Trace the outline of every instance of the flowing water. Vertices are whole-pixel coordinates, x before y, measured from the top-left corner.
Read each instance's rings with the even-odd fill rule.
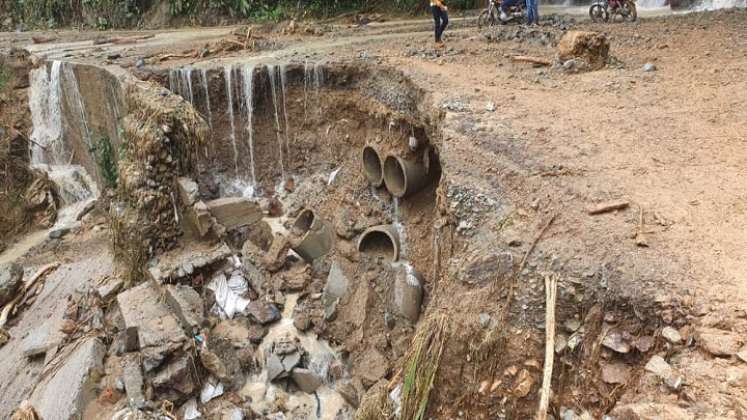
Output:
[[[211,130],[213,126],[211,106],[210,96],[209,89],[207,73],[207,69],[202,69],[199,74],[200,76],[200,82],[205,100],[206,106],[205,105],[206,111],[206,115],[208,119],[208,124]]]
[[[54,60],[48,72],[47,66],[42,66],[30,72],[30,82],[29,105],[31,112],[33,128],[31,136],[32,143],[31,150],[31,164],[49,163],[54,164],[63,164],[69,160],[62,137],[62,108],[61,104],[62,88],[62,63]]]
[[[287,74],[288,70],[287,65],[283,64],[280,68],[281,86],[282,91],[283,109],[285,123],[285,127],[286,153],[290,156],[290,128],[287,107]]]
[[[274,115],[276,126],[276,131],[280,157],[279,161],[281,170],[281,183],[285,183],[286,176],[284,162],[283,143],[281,133],[281,129],[279,115],[277,89],[278,91],[278,67],[274,65],[268,65],[267,68],[270,84],[274,109]]]
[[[233,94],[232,76],[233,68],[229,66],[224,69],[225,73],[225,83],[227,94],[228,103],[227,108],[229,115],[230,126],[231,128],[230,137],[233,149],[235,172],[237,176],[239,171],[238,164],[238,152],[236,140],[236,130],[234,113]]]
[[[245,116],[250,158],[250,167],[252,182],[252,196],[255,192],[257,187],[257,181],[255,169],[254,138],[254,129],[253,125],[254,117],[253,91],[254,85],[254,75],[255,67],[252,65],[246,65],[243,69],[243,89],[245,109]]]

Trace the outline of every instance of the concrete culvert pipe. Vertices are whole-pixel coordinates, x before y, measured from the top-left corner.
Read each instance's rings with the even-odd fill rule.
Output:
[[[418,162],[406,160],[398,156],[390,155],[386,159],[384,165],[384,182],[388,191],[395,197],[405,197],[419,191],[427,184],[429,179],[428,174],[424,165]]]
[[[406,318],[412,323],[416,323],[420,314],[423,295],[423,279],[421,274],[414,270],[409,264],[400,267],[396,274],[394,285],[393,302],[393,311]]]
[[[382,165],[382,161],[378,151],[372,146],[368,145],[363,148],[362,155],[363,170],[366,177],[369,182],[376,187],[380,187],[384,181],[384,175]]]
[[[305,209],[299,215],[294,222],[291,232],[291,248],[306,261],[311,262],[315,259],[327,254],[331,250],[333,243],[333,237],[332,232],[327,222],[320,218],[313,210]]]
[[[367,229],[361,236],[358,242],[358,251],[363,254],[377,257],[381,257],[393,262],[399,260],[399,248],[400,250],[399,235],[397,229],[391,225],[379,225]]]

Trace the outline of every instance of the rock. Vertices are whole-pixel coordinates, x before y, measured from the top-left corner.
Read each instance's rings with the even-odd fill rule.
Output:
[[[741,340],[736,334],[726,331],[713,328],[709,328],[701,327],[696,330],[697,341],[700,346],[711,355],[719,357],[728,357],[737,354],[740,350],[741,344]]]
[[[262,264],[269,272],[275,272],[281,269],[285,264],[291,245],[287,238],[280,235],[276,235],[270,248],[262,259]]]
[[[489,112],[495,112],[497,108],[495,103],[493,102],[488,102],[485,109]]]
[[[183,285],[167,285],[165,288],[165,299],[172,312],[181,323],[183,328],[193,334],[198,331],[205,318],[204,305],[200,296],[192,287]]]
[[[294,368],[300,364],[301,360],[301,353],[298,351],[294,351],[294,352],[287,354],[281,356],[281,360],[285,371],[290,373]]]
[[[655,355],[649,361],[645,366],[645,370],[654,374],[663,380],[670,380],[673,375],[673,369],[661,356]]]
[[[482,328],[486,328],[489,326],[491,318],[489,314],[485,313],[480,313],[479,316],[479,323]]]
[[[103,359],[106,352],[105,346],[96,338],[87,338],[77,346],[57,370],[37,384],[30,399],[41,419],[66,419],[82,418],[84,410],[89,403],[94,400],[96,395],[93,391],[97,385],[97,380],[103,373]]]
[[[234,319],[232,320],[224,320],[219,322],[211,331],[211,336],[227,340],[232,344],[234,348],[243,348],[249,345],[250,341],[250,333],[245,320],[243,321],[239,319]]]
[[[741,361],[747,363],[747,345],[745,345],[738,351],[737,356]]]
[[[165,304],[161,303],[160,294],[151,282],[146,282],[117,295],[117,302],[124,324],[124,328],[130,330],[135,329],[137,333],[139,348],[144,358],[143,363],[146,372],[158,367],[165,358],[175,351],[181,348],[187,337],[176,319],[170,312]]]
[[[559,58],[564,61],[576,58],[582,58],[589,64],[592,69],[599,69],[605,66],[608,60],[610,44],[606,36],[599,33],[583,31],[567,31],[558,43],[558,48]]]
[[[577,319],[573,318],[566,320],[563,325],[566,330],[570,333],[574,333],[574,332],[578,331],[581,325],[581,321]]]
[[[325,308],[325,319],[331,319],[331,318],[335,312],[336,306],[339,300],[347,296],[351,282],[344,272],[341,264],[336,260],[334,260],[331,266],[322,294],[322,302]]]
[[[370,347],[359,356],[358,363],[353,365],[353,375],[359,378],[366,389],[372,386],[387,375],[389,368],[388,360],[374,347]]]
[[[23,283],[23,271],[21,267],[14,263],[0,265],[0,308],[15,298]]]
[[[523,398],[527,396],[530,392],[534,384],[534,380],[530,373],[527,369],[522,369],[519,373],[514,382],[513,387],[513,394],[518,398]]]
[[[69,233],[71,229],[66,227],[62,227],[64,228],[60,228],[52,230],[49,234],[49,238],[52,239],[61,239],[61,238]]]
[[[744,368],[735,366],[731,366],[726,369],[726,383],[732,386],[737,387],[745,388],[747,391],[747,373]]]
[[[21,344],[24,357],[33,358],[45,355],[49,346],[48,341],[49,338],[46,327],[33,329],[23,340]]]
[[[260,344],[264,338],[267,334],[267,328],[258,324],[253,323],[249,325],[249,339],[251,343],[256,344]]]
[[[602,342],[603,346],[618,353],[625,354],[630,351],[630,346],[624,339],[621,333],[617,332],[609,332],[605,337]]]
[[[675,329],[669,326],[663,328],[661,334],[669,343],[674,344],[679,344],[682,340],[680,333]]]
[[[140,58],[136,60],[135,65],[136,68],[141,68],[145,66],[145,60],[142,58]]]
[[[568,60],[567,60],[562,63],[562,68],[565,72],[570,73],[578,73],[587,71],[591,70],[591,66],[589,64],[585,59],[581,58],[573,58]]]
[[[630,377],[631,368],[627,365],[623,363],[611,363],[607,364],[602,364],[602,379],[605,383],[612,384],[626,384]]]
[[[281,281],[280,290],[286,292],[296,292],[303,291],[312,280],[311,267],[305,264],[295,264],[290,269],[283,272],[279,275]]]
[[[353,385],[349,383],[338,383],[334,386],[336,390],[349,405],[355,409],[357,409],[360,403],[357,391]]]
[[[193,180],[189,178],[183,177],[179,177],[177,180],[177,184],[179,195],[180,200],[182,205],[186,207],[190,207],[194,205],[199,199],[199,188],[197,183]]]
[[[191,209],[186,212],[186,220],[189,220],[193,227],[198,233],[200,237],[205,237],[210,231],[213,226],[213,218],[206,204],[202,201],[199,201],[193,205]]]
[[[251,319],[263,325],[277,321],[281,318],[281,314],[277,307],[274,304],[257,300],[252,302],[247,306],[246,311],[251,318]]]
[[[642,403],[627,404],[617,405],[609,415],[616,420],[658,420],[662,419],[671,420],[694,420],[695,417],[682,408],[674,404]]]
[[[145,400],[143,392],[143,384],[144,384],[140,361],[138,355],[134,353],[126,355],[123,359],[121,363],[123,374],[123,378],[122,379],[126,393],[128,404],[136,407],[140,407],[144,404]]]
[[[195,389],[195,385],[192,379],[193,375],[192,369],[193,363],[189,358],[190,357],[186,355],[178,358],[161,369],[152,380],[153,386],[158,390],[167,394],[172,390],[176,390],[183,395],[190,395]]]
[[[561,333],[560,333],[556,335],[555,342],[555,346],[554,350],[556,354],[561,354],[568,346],[568,339],[566,335]]]
[[[107,301],[115,295],[123,287],[124,283],[123,279],[119,277],[114,277],[107,280],[104,285],[97,287],[97,293],[103,301]]]
[[[311,325],[311,321],[309,313],[306,311],[299,311],[294,314],[293,323],[295,328],[302,332],[307,331]]]
[[[404,317],[414,324],[419,318],[423,295],[422,278],[420,274],[412,269],[409,265],[404,265],[395,275],[393,299],[393,308],[395,312]]]
[[[653,72],[657,70],[657,67],[652,63],[645,63],[642,69],[643,69],[644,72]]]
[[[287,377],[288,373],[285,369],[282,362],[281,357],[273,353],[270,353],[267,357],[266,365],[267,375],[267,380],[272,382],[273,381]]]
[[[361,231],[356,228],[356,219],[349,208],[344,208],[336,214],[333,222],[336,233],[339,237],[350,240]]]
[[[322,384],[322,379],[317,375],[313,372],[307,369],[301,368],[294,368],[291,374],[291,377],[298,387],[302,391],[306,393],[312,393],[316,391]]]
[[[654,338],[650,336],[641,336],[636,339],[634,343],[635,346],[640,352],[645,353],[649,351],[654,346],[655,342]]]

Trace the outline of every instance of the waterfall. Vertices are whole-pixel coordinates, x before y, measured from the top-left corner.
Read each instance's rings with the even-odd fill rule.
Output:
[[[280,155],[281,182],[285,181],[286,177],[284,165],[284,159],[283,146],[280,123],[278,112],[277,83],[278,68],[274,65],[268,65],[267,68],[270,84],[274,109],[274,115],[276,126],[276,132]]]
[[[640,0],[637,2],[637,6],[641,9],[645,9],[662,8],[667,7],[666,4],[666,0]]]
[[[80,122],[81,136],[87,147],[91,147],[91,138],[85,106],[79,87],[79,83],[71,64],[53,61],[47,73],[47,65],[31,71],[30,78],[29,106],[31,113],[33,127],[32,132],[31,163],[35,168],[45,171],[56,185],[64,206],[60,211],[55,228],[72,225],[79,210],[98,194],[96,185],[82,166],[71,164],[73,157],[65,144],[63,124],[63,103],[70,116]]]
[[[235,169],[236,174],[238,175],[238,151],[236,141],[236,133],[234,113],[233,94],[233,87],[231,79],[232,67],[229,66],[225,68],[225,83],[227,92],[228,106],[227,104],[231,131],[230,136],[233,148]]]
[[[202,87],[206,105],[206,114],[208,118],[208,123],[210,128],[212,129],[212,116],[210,98],[208,81],[206,69],[202,69],[200,73],[200,83]]]
[[[695,10],[701,11],[708,10],[713,10],[735,8],[747,8],[747,0],[702,0],[696,7],[695,5]]]
[[[46,65],[30,71],[30,82],[29,105],[31,111],[33,128],[31,136],[32,144],[31,148],[32,164],[41,164],[47,162],[53,164],[65,164],[70,159],[66,154],[64,142],[62,140],[62,110],[61,106],[62,86],[61,79],[62,65],[61,61],[53,61],[49,73]]]
[[[283,110],[285,122],[285,132],[286,148],[286,152],[290,163],[290,130],[289,119],[287,109],[287,71],[288,73],[287,65],[283,64],[280,69],[281,84],[283,105]]]
[[[254,137],[253,116],[254,112],[253,97],[253,91],[254,65],[246,65],[243,69],[243,79],[244,95],[246,127],[250,154],[250,166],[253,192],[256,191],[257,182],[255,168],[254,143]]]
[[[307,119],[308,111],[308,92],[311,84],[312,70],[313,70],[310,65],[308,60],[305,60],[304,69],[304,120],[303,125],[304,127]]]
[[[321,115],[322,111],[321,100],[321,89],[323,85],[324,81],[324,74],[322,64],[316,63],[313,68],[314,76],[314,82],[316,94],[316,98],[319,115]]]

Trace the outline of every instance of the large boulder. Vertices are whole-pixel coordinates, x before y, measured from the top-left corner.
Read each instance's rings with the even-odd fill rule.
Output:
[[[564,61],[580,58],[587,62],[592,70],[600,69],[606,65],[609,57],[610,43],[606,36],[600,33],[585,31],[568,31],[561,39],[558,45],[558,55],[560,60]]]
[[[14,263],[0,265],[0,308],[13,299],[22,285],[23,271],[20,266]]]

